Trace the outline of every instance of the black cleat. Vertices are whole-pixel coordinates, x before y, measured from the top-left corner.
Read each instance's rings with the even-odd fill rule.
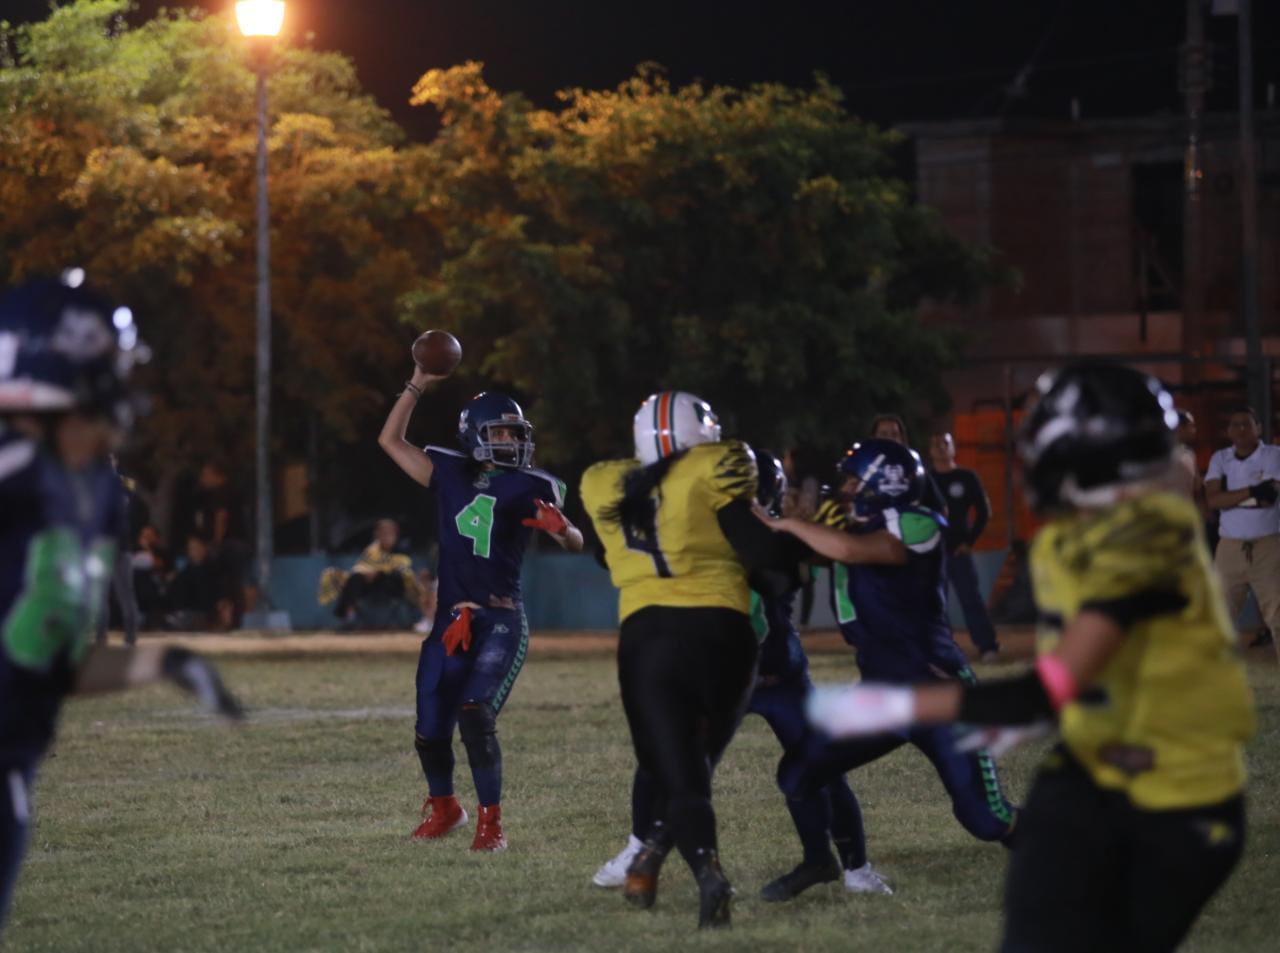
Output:
[[[713,851],[696,875],[700,896],[699,929],[709,929],[728,927],[730,923],[730,903],[735,891],[724,874],[715,853]]]
[[[672,846],[668,838],[648,838],[628,868],[623,887],[623,895],[627,902],[638,908],[645,909],[651,908],[656,901],[659,875],[662,866]]]
[[[800,864],[790,872],[781,876],[768,884],[761,890],[761,899],[767,902],[783,902],[792,900],[806,890],[819,884],[834,882],[841,878],[842,872],[840,865],[834,862],[818,865]]]

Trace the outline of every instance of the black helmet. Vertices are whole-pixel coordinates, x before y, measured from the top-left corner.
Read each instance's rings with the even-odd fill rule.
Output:
[[[69,269],[60,280],[34,279],[0,294],[0,412],[40,413],[78,410],[104,414],[126,428],[132,420],[134,408],[128,389],[128,376],[134,364],[146,359],[146,350],[139,340],[131,311],[84,284],[81,269]]]
[[[781,461],[769,451],[753,448],[757,466],[758,477],[756,498],[762,507],[772,515],[776,516],[781,515],[783,500],[788,487],[787,479]]]
[[[1174,451],[1177,416],[1172,397],[1157,379],[1120,364],[1084,360],[1042,374],[1036,385],[1038,398],[1022,422],[1017,447],[1024,465],[1028,498],[1034,510],[1043,511],[1063,507],[1107,505],[1115,499],[1115,491],[1120,485],[1151,479],[1168,468]]]

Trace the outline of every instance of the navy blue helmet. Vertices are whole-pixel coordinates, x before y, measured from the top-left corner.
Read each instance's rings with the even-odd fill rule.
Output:
[[[1111,504],[1124,484],[1149,480],[1160,475],[1169,467],[1176,444],[1177,413],[1171,396],[1157,379],[1121,364],[1080,361],[1042,375],[1036,385],[1038,399],[1024,419],[1018,439],[1018,451],[1023,463],[1026,491],[1032,507],[1038,511]]]
[[[843,479],[855,478],[860,482],[851,497],[856,517],[868,518],[888,509],[902,507],[916,502],[921,498],[925,477],[925,471],[920,457],[915,451],[895,441],[880,439],[870,439],[853,445],[837,465],[837,469]]]
[[[506,467],[525,468],[532,466],[534,449],[533,426],[524,416],[520,405],[508,396],[498,392],[482,392],[468,401],[459,418],[458,435],[462,447],[474,460]],[[508,440],[494,440],[494,428],[504,428],[513,438]]]
[[[71,269],[59,280],[36,278],[0,295],[0,413],[49,413],[76,410],[111,417],[118,425],[129,426],[134,414],[126,383],[132,366],[144,355],[130,309],[113,304],[107,297],[83,285],[83,271]]]
[[[757,492],[756,497],[761,506],[773,516],[781,515],[783,499],[788,488],[787,479],[781,461],[770,452],[753,448],[758,472]]]

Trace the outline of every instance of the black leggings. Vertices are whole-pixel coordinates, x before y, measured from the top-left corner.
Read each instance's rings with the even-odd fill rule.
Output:
[[[621,695],[639,765],[653,777],[658,791],[654,819],[667,825],[686,861],[696,868],[699,859],[717,847],[715,819],[711,804],[711,773],[744,715],[754,678],[758,646],[747,615],[726,608],[686,608],[651,606],[633,613],[621,625],[618,660]]]
[[[1241,796],[1201,808],[1160,811],[1136,809],[1123,793],[1101,789],[1061,747],[1050,755],[1034,783],[1020,818],[1005,887],[1006,924],[1001,950],[1005,953],[1049,953],[1075,951],[1150,953],[1174,950],[1185,937],[1203,907],[1226,880],[1242,854],[1245,834],[1244,804]]]

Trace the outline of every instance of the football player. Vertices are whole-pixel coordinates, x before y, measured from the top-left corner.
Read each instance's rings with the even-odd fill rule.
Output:
[[[993,736],[1055,719],[1062,739],[1045,759],[1030,792],[1006,879],[1003,951],[1173,950],[1237,863],[1244,843],[1244,743],[1255,729],[1251,695],[1195,505],[1171,487],[1177,417],[1171,397],[1155,379],[1120,365],[1080,362],[1040,377],[1037,401],[1025,419],[1018,442],[1031,506],[1048,520],[1032,544],[1031,563],[1041,621],[1036,667],[1024,676],[977,685],[871,686],[817,693],[811,707],[815,720],[832,734],[853,735],[954,722],[994,726]]]
[[[790,518],[769,520],[769,525],[797,536],[820,555],[832,560],[834,610],[842,634],[854,649],[863,679],[906,685],[933,682],[963,684],[977,681],[953,637],[947,617],[947,578],[942,516],[917,504],[926,477],[918,454],[896,441],[872,439],[853,446],[838,465],[844,507],[823,507],[830,525]],[[1015,812],[1002,791],[994,762],[986,751],[961,751],[951,727],[916,726],[857,741],[832,744],[786,766],[782,784],[797,792],[813,792],[830,783],[831,779],[910,743],[930,759],[950,797],[955,818],[974,836],[987,841],[1007,840],[1015,824]],[[801,882],[805,879],[799,869],[792,874]]]
[[[428,374],[417,365],[394,405],[379,436],[379,444],[410,478],[437,492],[439,557],[437,615],[430,634],[422,643],[416,677],[417,713],[414,744],[430,791],[413,839],[434,840],[466,824],[468,816],[454,794],[452,737],[456,725],[467,755],[479,804],[472,851],[501,851],[507,846],[501,823],[502,761],[495,722],[525,661],[529,635],[522,604],[520,568],[533,529],[542,530],[566,550],[581,551],[582,533],[563,515],[564,483],[533,465],[533,428],[514,399],[497,392],[481,392],[467,403],[458,421],[459,450],[430,446],[421,449],[405,440],[406,426],[422,394],[435,390],[447,376]]]
[[[809,886],[842,878],[851,892],[892,892],[867,861],[860,806],[842,775],[820,791],[805,797],[788,798],[786,802],[804,847],[801,881],[787,874],[765,887],[762,895],[767,901],[790,899]],[[779,596],[761,595],[753,590],[751,600],[751,622],[760,643],[760,657],[755,685],[746,711],[763,716],[784,749],[784,760],[779,766],[779,779],[787,757],[800,757],[806,748],[818,742],[804,715],[805,700],[812,686],[808,676],[808,661],[793,621],[798,579]],[[627,846],[598,870],[592,882],[601,887],[623,886],[628,866],[643,846],[643,839],[652,822],[653,780],[643,769],[638,769],[633,783],[632,832]],[[757,502],[773,515],[779,515],[788,484],[780,461],[769,452],[755,449],[758,474]],[[829,839],[834,842],[840,862],[831,853]]]
[[[91,646],[125,515],[119,481],[109,458],[131,421],[132,405],[126,379],[140,347],[131,312],[83,286],[83,273],[75,270],[61,281],[35,280],[0,296],[0,775],[0,924],[8,907],[30,828],[33,781],[39,762],[51,742],[64,696],[111,691],[167,679],[196,695],[204,705],[230,718],[240,718],[241,710],[210,664],[184,648]]]
[[[747,581],[748,568],[766,569],[786,563],[784,550],[751,514],[757,486],[756,462],[748,445],[738,441],[721,441],[721,426],[708,404],[687,392],[667,391],[651,395],[642,404],[633,421],[635,458],[597,463],[582,478],[582,498],[602,542],[613,581],[620,591],[619,677],[622,699],[639,765],[652,777],[659,793],[654,808],[655,821],[627,873],[623,896],[641,908],[655,902],[659,871],[673,841],[694,873],[700,893],[699,927],[717,927],[729,924],[732,889],[719,861],[711,787],[711,771],[736,730],[752,689],[758,645],[750,622],[751,590]]]

